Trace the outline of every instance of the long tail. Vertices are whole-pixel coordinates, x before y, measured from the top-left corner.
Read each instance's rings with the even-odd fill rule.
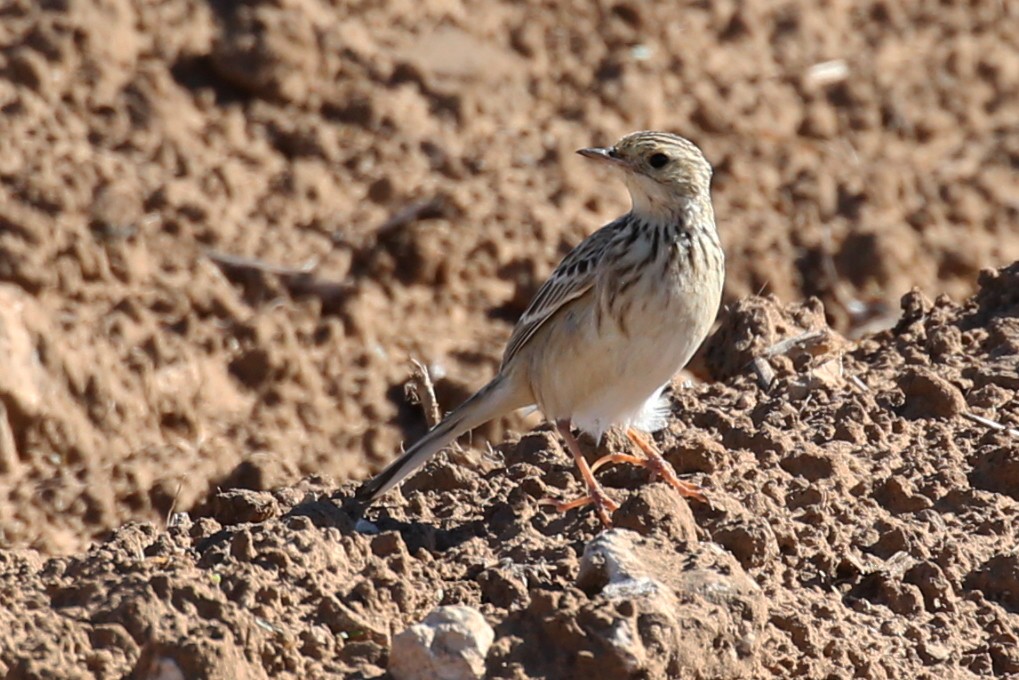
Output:
[[[367,481],[355,492],[354,503],[359,508],[365,507],[396,486],[415,471],[436,453],[463,434],[491,420],[528,404],[511,384],[512,379],[499,375],[452,412],[409,449],[373,478]]]

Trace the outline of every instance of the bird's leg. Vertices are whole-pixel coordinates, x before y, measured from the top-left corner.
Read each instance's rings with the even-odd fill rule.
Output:
[[[627,436],[644,454],[647,458],[642,458],[626,454],[612,454],[604,456],[595,462],[592,467],[592,472],[605,464],[614,463],[627,463],[644,467],[650,470],[654,478],[660,477],[679,492],[683,497],[692,498],[701,502],[707,503],[708,499],[700,488],[696,485],[680,480],[671,465],[663,458],[656,445],[641,432],[629,426],[626,431]]]
[[[569,421],[561,420],[556,423],[556,427],[566,442],[567,446],[574,458],[587,490],[587,495],[581,497],[571,501],[549,501],[558,511],[563,512],[590,504],[594,505],[600,519],[605,526],[611,526],[610,514],[620,507],[618,503],[609,497],[595,478],[591,469],[583,455],[576,437],[571,433]]]
[[[619,463],[626,463],[638,466],[646,466],[647,460],[642,458],[628,454],[618,453],[608,454],[600,458],[591,465],[591,469],[592,473],[596,472],[601,467],[608,464]]]

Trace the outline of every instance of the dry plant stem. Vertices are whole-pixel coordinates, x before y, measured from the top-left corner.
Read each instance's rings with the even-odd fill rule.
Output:
[[[398,230],[410,224],[427,215],[434,213],[441,213],[446,203],[443,197],[438,196],[412,203],[398,211],[391,216],[376,229],[377,238],[384,236],[388,233]]]
[[[407,395],[422,406],[427,425],[431,428],[441,421],[441,411],[434,390],[434,385],[427,367],[417,360],[412,358],[411,362],[414,368],[410,382],[406,386]]]
[[[985,417],[969,412],[963,412],[962,416],[972,421],[999,431],[1003,431],[1013,437],[1019,438],[1019,430],[1010,428],[1003,424]]]
[[[853,376],[849,376],[849,380],[855,385],[863,392],[868,392],[869,390],[868,386],[864,383],[860,377],[855,375],[851,375]]]
[[[168,528],[175,512],[179,498],[180,493],[183,485],[183,481],[178,481],[177,487],[173,499],[164,519],[164,528]]]
[[[834,299],[847,312],[854,324],[867,305],[855,297],[849,292],[839,275],[832,254],[834,250],[831,235],[831,227],[826,223],[822,231],[822,261],[824,273],[828,279]]]
[[[824,273],[828,280],[833,297],[837,305],[841,306],[848,315],[851,325],[847,335],[852,339],[861,337],[869,332],[875,332],[889,327],[894,324],[897,314],[891,313],[884,302],[876,299],[867,301],[853,295],[838,273],[833,256],[833,249],[830,225],[826,225],[822,232],[823,241],[822,258]]]
[[[0,474],[10,474],[19,466],[19,459],[15,437],[13,430],[10,425],[5,405],[0,400]]]
[[[293,277],[308,276],[318,267],[318,261],[314,258],[297,267],[291,267],[273,264],[257,258],[251,258],[223,252],[212,249],[208,249],[203,252],[209,259],[218,265],[229,269],[255,271],[285,277]]]
[[[411,358],[411,362],[414,367],[410,381],[405,385],[405,394],[413,401],[421,405],[427,426],[433,429],[442,419],[442,412],[435,393],[434,384],[427,367],[416,359]],[[450,451],[459,452],[463,451],[459,444],[455,441],[449,445]]]
[[[763,353],[764,357],[769,358],[788,354],[792,349],[799,348],[811,353],[812,348],[828,338],[830,332],[826,329],[817,329],[802,332],[796,335],[782,340],[774,344]]]
[[[325,280],[313,275],[318,265],[317,257],[310,259],[300,266],[292,267],[270,263],[260,259],[235,255],[207,248],[203,253],[229,277],[231,272],[252,272],[277,276],[290,294],[295,296],[306,295],[317,297],[327,305],[333,304],[346,298],[353,291],[350,282]]]
[[[758,385],[765,390],[769,390],[775,378],[775,371],[767,361],[773,357],[786,355],[796,348],[814,355],[816,349],[829,339],[832,333],[827,329],[816,329],[802,332],[794,336],[778,341],[750,363],[755,373]]]

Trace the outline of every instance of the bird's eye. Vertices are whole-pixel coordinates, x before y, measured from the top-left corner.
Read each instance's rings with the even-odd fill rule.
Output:
[[[655,153],[649,157],[648,162],[653,168],[657,169],[661,168],[666,165],[669,161],[669,157],[665,154],[661,153]]]

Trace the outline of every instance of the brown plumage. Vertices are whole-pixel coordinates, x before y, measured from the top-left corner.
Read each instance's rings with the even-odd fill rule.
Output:
[[[567,255],[539,291],[518,322],[508,342],[499,374],[355,494],[356,503],[367,505],[392,488],[458,436],[491,419],[533,403],[558,427],[577,463],[589,493],[576,501],[556,504],[563,510],[592,503],[606,525],[617,504],[605,494],[581,453],[571,428],[576,427],[599,438],[612,426],[622,427],[647,458],[616,454],[597,462],[593,469],[609,462],[629,462],[647,467],[687,496],[704,499],[698,488],[679,480],[645,433],[664,426],[666,412],[660,396],[672,377],[684,366],[705,337],[718,311],[724,277],[724,256],[716,230],[710,196],[711,167],[697,146],[683,138],[664,132],[637,132],[625,137],[613,147],[583,149],[578,153],[622,170],[633,203],[631,211],[590,235]]]

